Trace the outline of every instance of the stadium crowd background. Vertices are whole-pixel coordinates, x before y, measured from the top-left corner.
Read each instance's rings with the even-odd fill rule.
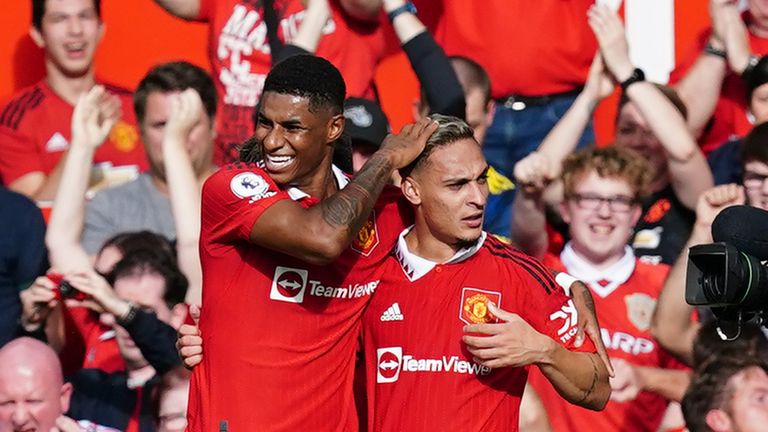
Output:
[[[481,112],[488,114],[489,83],[471,59],[447,57],[425,32],[419,21],[400,19],[392,32],[385,13],[377,13],[386,43],[372,42],[370,65],[339,55],[348,90],[366,98],[376,95],[393,131],[437,111],[463,118],[475,128],[474,134],[458,119],[438,117],[440,126],[460,124],[463,139],[486,144],[492,195],[502,195],[517,180],[515,204],[511,195],[489,198],[486,214],[487,229],[553,268],[572,274],[592,288],[599,314],[607,316],[600,337],[613,361],[612,400],[603,412],[588,412],[564,403],[540,373],[533,372],[521,409],[520,431],[575,430],[589,424],[599,430],[700,430],[759,430],[768,414],[765,335],[749,326],[739,342],[720,343],[705,311],[696,314],[681,301],[685,255],[678,259],[682,247],[711,241],[707,228],[722,207],[743,203],[767,209],[768,152],[763,151],[768,129],[756,125],[768,118],[760,103],[768,78],[768,61],[750,53],[742,22],[734,23],[729,0],[674,2],[674,54],[688,63],[672,79],[680,83],[702,51],[699,45],[710,24],[709,9],[719,9],[724,41],[707,46],[703,63],[728,57],[727,67],[743,77],[750,92],[749,113],[737,103],[724,109],[745,114],[722,128],[703,119],[693,83],[680,97],[667,88],[650,85],[630,61],[619,19],[606,9],[589,11],[589,25],[574,35],[598,41],[604,55],[594,62],[587,81],[546,94],[495,94],[497,116],[568,101],[544,132],[532,138],[512,157],[498,157],[508,150],[501,139],[510,129],[473,122],[470,105],[476,85],[482,92]],[[5,27],[0,56],[10,67],[0,71],[0,94],[5,102],[21,89],[30,88],[5,105],[0,121],[0,165],[3,182],[36,199],[39,209],[4,190],[4,287],[20,291],[0,295],[7,307],[0,349],[0,430],[88,430],[184,430],[189,377],[173,343],[182,324],[194,335],[203,282],[198,245],[200,222],[201,205],[197,185],[238,154],[228,140],[227,122],[213,114],[231,108],[230,117],[251,124],[251,109],[239,117],[219,87],[229,71],[210,77],[208,26],[174,19],[152,1],[121,2],[104,0],[100,16],[107,30],[94,61],[98,86],[74,96],[71,90],[55,103],[79,101],[70,119],[57,116],[35,118],[41,131],[57,122],[72,127],[40,143],[49,154],[69,149],[60,163],[48,154],[41,170],[29,169],[17,152],[27,143],[25,115],[56,97],[46,85],[34,87],[45,75],[40,29],[26,37],[32,19],[28,1],[14,2],[0,21]],[[381,129],[383,116],[372,102],[356,98],[346,101],[344,113],[354,149],[345,171],[355,171],[380,145],[385,133],[371,130],[369,118]],[[92,161],[110,161],[109,147],[142,149],[132,125],[141,125],[147,155],[131,156],[144,174],[124,186],[87,192]],[[313,17],[308,8],[303,24],[294,26],[296,40],[272,60],[315,49],[310,30]],[[256,202],[278,193],[244,172],[242,188],[226,183],[235,195]],[[414,1],[427,31],[442,27],[444,1]],[[353,244],[368,256],[379,240],[376,226],[364,225]],[[100,175],[112,182],[137,173],[103,167]],[[380,423],[373,405],[368,406],[370,430],[400,430]],[[60,273],[85,299],[64,299]],[[183,344],[196,353],[183,359],[188,365],[200,362],[199,338]],[[240,158],[259,158],[251,138]],[[331,0],[336,20],[353,13]],[[353,79],[373,72],[375,90]],[[389,307],[386,320],[402,320],[400,309]],[[686,125],[702,136],[701,153]],[[596,43],[574,57],[591,58]],[[266,188],[252,196],[248,180]],[[752,1],[760,7],[768,21],[768,2]],[[489,303],[498,319],[513,319]],[[464,98],[458,111],[447,96]],[[620,238],[634,232],[632,249]],[[76,0],[45,0],[42,4],[65,4]],[[266,165],[291,164],[278,156]],[[764,45],[754,45],[751,52],[764,55]],[[709,153],[714,182],[705,166]],[[548,187],[562,177],[562,189]],[[600,150],[582,150],[593,141]],[[738,398],[756,398],[752,407]],[[413,14],[409,9],[398,9],[398,16]],[[424,59],[413,55],[417,42]],[[609,250],[598,250],[605,236]],[[359,32],[369,37],[370,23]],[[349,46],[364,51],[359,40]],[[45,216],[46,234],[38,210]],[[19,261],[31,267],[14,268]]]

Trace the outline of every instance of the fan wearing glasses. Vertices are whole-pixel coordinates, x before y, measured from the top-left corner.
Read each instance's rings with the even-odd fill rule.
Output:
[[[581,151],[566,158],[562,166],[563,202],[558,206],[562,217],[569,225],[570,239],[559,256],[543,253],[538,255],[548,267],[567,272],[587,284],[593,296],[603,339],[615,370],[615,375],[611,380],[612,396],[604,411],[595,416],[573,405],[560,403],[554,389],[538,374],[532,372],[529,382],[540,398],[543,405],[539,415],[547,416],[555,431],[583,430],[585,426],[593,430],[656,431],[663,419],[670,400],[680,400],[689,379],[681,364],[659,346],[650,334],[650,325],[656,302],[669,270],[668,265],[645,262],[635,256],[633,248],[627,244],[642,213],[641,199],[652,189],[652,171],[646,158],[626,147],[614,146],[605,148]],[[515,217],[525,216],[530,229],[538,231],[546,244],[544,205],[540,191],[529,185],[517,194],[515,205],[525,207],[525,212],[514,212]],[[533,171],[538,167],[528,166]]]

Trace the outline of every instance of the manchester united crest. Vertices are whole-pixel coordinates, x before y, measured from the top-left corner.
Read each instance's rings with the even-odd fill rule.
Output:
[[[113,127],[110,133],[109,138],[118,150],[124,152],[130,152],[136,147],[139,137],[136,128],[122,120],[119,120]]]
[[[644,293],[633,293],[635,294],[628,295],[624,298],[627,308],[627,316],[629,320],[638,330],[645,331],[649,330],[650,328],[652,316],[656,305],[656,299]]]
[[[489,323],[493,323],[497,322],[497,318],[491,314],[488,308],[488,303],[492,302],[499,306],[501,301],[501,294],[497,292],[483,290],[474,288],[464,287],[462,290],[461,307],[459,316],[460,320],[467,324]]]
[[[375,219],[374,211],[372,211],[368,219],[361,228],[351,245],[352,250],[357,252],[364,256],[369,256],[373,249],[378,245],[379,241]]]

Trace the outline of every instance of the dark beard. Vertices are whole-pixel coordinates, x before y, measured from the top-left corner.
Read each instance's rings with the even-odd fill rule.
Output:
[[[479,235],[478,237],[477,237],[473,239],[458,239],[453,245],[453,246],[457,251],[459,250],[471,248],[471,247],[475,246],[480,237]]]

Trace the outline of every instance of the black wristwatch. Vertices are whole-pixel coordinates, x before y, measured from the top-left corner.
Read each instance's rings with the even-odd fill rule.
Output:
[[[387,14],[390,22],[393,22],[395,18],[399,15],[403,13],[409,12],[415,15],[417,12],[415,5],[411,2],[406,2],[405,4],[393,10]]]
[[[704,53],[714,56],[719,57],[723,59],[727,59],[727,55],[726,51],[715,47],[710,43],[707,43],[704,49]]]
[[[631,76],[624,81],[620,83],[620,86],[625,93],[627,88],[631,85],[637,82],[645,81],[645,75],[643,71],[639,68],[635,68]]]
[[[128,325],[134,321],[139,310],[136,304],[132,302],[128,302],[129,309],[124,315],[120,317],[115,317],[118,324],[124,327]]]

